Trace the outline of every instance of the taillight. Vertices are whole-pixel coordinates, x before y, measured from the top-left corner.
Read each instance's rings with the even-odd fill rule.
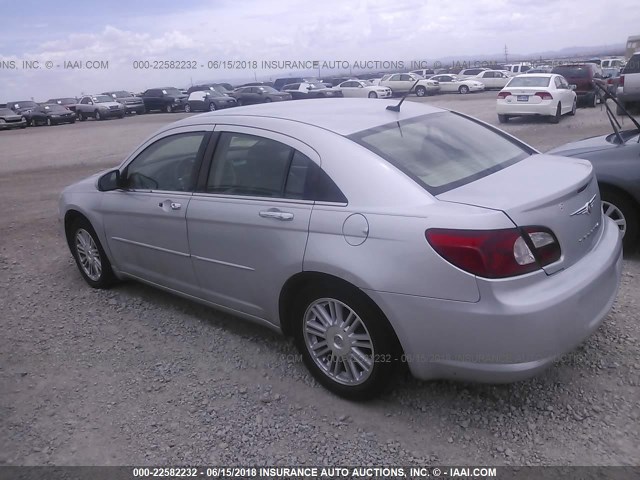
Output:
[[[543,100],[553,100],[553,96],[548,92],[537,92],[533,95],[540,97]]]
[[[624,80],[625,76],[623,75],[621,75],[619,81],[618,85],[621,87],[625,86],[624,85]]]
[[[498,93],[498,99],[505,99],[506,97],[511,95],[511,93],[510,92],[502,91]]]
[[[532,227],[492,230],[430,229],[425,232],[425,237],[433,249],[446,260],[461,269],[478,276],[488,278],[502,278],[516,276],[535,271],[558,260],[561,254],[559,243],[551,231],[544,227]]]

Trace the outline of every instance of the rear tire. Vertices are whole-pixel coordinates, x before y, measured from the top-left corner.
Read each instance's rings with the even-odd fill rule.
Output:
[[[588,99],[588,107],[590,108],[594,108],[597,106],[598,98],[598,97],[595,91]]]
[[[560,101],[557,106],[556,113],[554,116],[549,117],[549,122],[553,124],[559,124],[562,113],[561,105]]]
[[[47,126],[52,126],[52,122],[50,118],[47,118],[46,123]]]
[[[615,221],[623,236],[623,246],[625,251],[629,253],[635,251],[638,246],[639,220],[640,212],[636,207],[634,203],[628,196],[621,192],[603,187],[601,190],[601,197],[603,204],[603,213],[610,218]]]
[[[625,114],[621,107],[617,105],[616,106],[616,114],[620,116]],[[623,102],[618,99],[618,102],[621,104],[623,108],[627,109],[627,107],[624,102]]]
[[[577,101],[578,100],[574,99],[572,107],[572,109],[568,114],[568,115],[573,116],[575,116],[577,109]]]
[[[356,288],[324,282],[310,285],[303,289],[297,297],[292,313],[295,341],[306,366],[319,383],[332,392],[342,397],[353,400],[371,399],[388,387],[398,362],[401,351],[392,328],[384,316],[366,295]]]
[[[116,279],[108,259],[91,224],[84,218],[82,217],[75,220],[67,233],[68,242],[80,273],[88,284],[93,288],[105,289],[112,285]]]
[[[498,114],[498,119],[499,123],[503,124],[508,122],[510,117],[507,115]]]

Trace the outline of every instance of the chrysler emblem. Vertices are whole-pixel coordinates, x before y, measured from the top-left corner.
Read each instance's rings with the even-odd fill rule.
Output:
[[[570,216],[583,215],[588,215],[592,212],[594,204],[595,204],[596,194],[594,194],[593,197],[580,208],[574,212],[570,214]]]

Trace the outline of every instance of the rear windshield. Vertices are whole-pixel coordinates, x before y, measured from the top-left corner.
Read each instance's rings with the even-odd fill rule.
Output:
[[[553,73],[561,74],[566,78],[570,77],[573,78],[589,78],[591,70],[590,67],[561,66],[553,69]]]
[[[545,87],[549,86],[550,80],[551,77],[514,77],[508,84],[507,86],[512,87]]]
[[[640,55],[636,54],[634,54],[626,65],[622,73],[624,74],[639,73],[640,73]]]
[[[514,140],[500,134],[488,127],[453,112],[442,112],[387,124],[350,135],[349,138],[370,150],[401,170],[432,194],[436,195],[471,182],[512,165],[534,153]]]

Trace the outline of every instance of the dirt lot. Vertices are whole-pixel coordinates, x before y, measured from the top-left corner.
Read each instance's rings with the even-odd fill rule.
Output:
[[[399,379],[392,393],[368,404],[353,404],[330,395],[310,378],[289,341],[257,326],[132,282],[104,291],[91,290],[79,276],[57,222],[57,197],[63,187],[97,170],[115,164],[151,132],[185,114],[158,114],[124,119],[0,133],[0,201],[4,208],[0,220],[0,301],[2,329],[0,347],[0,464],[116,465],[157,464],[283,464],[586,465],[640,465],[640,314],[640,257],[626,258],[618,301],[601,328],[584,345],[536,379],[511,385],[495,386]],[[513,120],[504,129],[543,151],[566,142],[610,131],[604,112],[599,109],[580,109],[575,117],[564,117],[558,126],[538,120]],[[493,92],[470,96],[452,95],[423,99],[428,103],[459,110],[496,124]]]

